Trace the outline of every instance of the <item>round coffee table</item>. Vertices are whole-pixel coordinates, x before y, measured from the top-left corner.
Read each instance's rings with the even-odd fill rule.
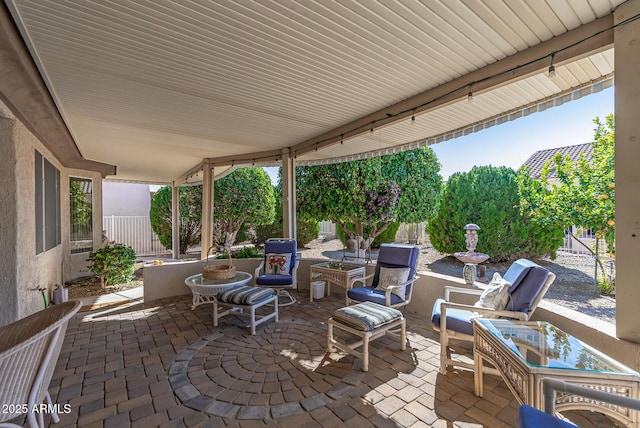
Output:
[[[227,279],[204,279],[201,274],[192,275],[185,279],[185,284],[191,289],[193,296],[193,302],[192,309],[201,304],[214,302],[217,294],[239,286],[245,285],[251,280],[253,276],[246,272],[242,272],[238,271],[233,278]]]

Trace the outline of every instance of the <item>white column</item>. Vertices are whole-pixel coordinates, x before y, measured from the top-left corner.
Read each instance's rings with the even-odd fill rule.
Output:
[[[283,237],[295,239],[296,237],[296,202],[295,179],[295,161],[290,154],[289,149],[286,148],[282,150],[282,199],[283,221]]]
[[[179,188],[174,181],[172,184],[172,258],[179,259],[180,255],[180,243],[179,224],[180,220],[179,211]]]
[[[637,258],[640,253],[640,169],[637,164],[640,159],[640,122],[637,115],[640,110],[640,21],[635,20],[614,30],[615,66],[615,133],[616,221],[616,335],[620,338],[640,343],[640,317],[638,313],[640,306],[640,265]],[[640,0],[629,0],[621,5],[614,13],[614,23],[619,23],[640,13]]]
[[[207,253],[212,244],[213,207],[213,195],[214,191],[213,174],[213,166],[206,159],[203,165],[203,184],[202,207],[201,249],[201,259],[207,259]]]

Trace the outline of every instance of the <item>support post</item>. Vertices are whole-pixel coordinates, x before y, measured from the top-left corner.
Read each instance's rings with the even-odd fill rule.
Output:
[[[295,178],[295,162],[294,158],[290,156],[290,152],[288,148],[282,149],[282,194],[283,226],[283,238],[296,239],[296,201]]]
[[[208,251],[212,244],[213,211],[214,190],[213,173],[213,167],[209,160],[205,159],[203,166],[203,184],[202,207],[201,248],[201,259],[206,259],[207,257]]]
[[[176,259],[180,259],[180,235],[179,231],[180,229],[179,224],[180,220],[179,211],[179,186],[177,186],[175,180],[172,183],[172,258]]]
[[[640,172],[637,163],[640,158],[640,122],[637,115],[640,110],[640,34],[640,20],[634,20],[618,27],[614,30],[615,72],[615,152],[616,199],[615,201],[616,225],[616,334],[618,338],[640,343],[640,330],[638,322],[638,309],[640,305],[640,289],[637,284],[640,273],[638,258],[640,251]],[[614,23],[618,24],[640,13],[640,0],[629,0],[619,6],[614,13]]]

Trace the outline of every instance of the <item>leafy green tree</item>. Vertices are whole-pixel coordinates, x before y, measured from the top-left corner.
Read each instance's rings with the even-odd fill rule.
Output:
[[[221,245],[225,242],[226,232],[232,233],[234,238],[244,223],[258,225],[271,222],[275,214],[275,206],[273,190],[269,177],[262,168],[238,168],[230,174],[214,182],[214,210],[213,239],[215,244]],[[179,188],[180,229],[180,253],[184,254],[190,246],[198,244],[201,240],[202,186],[184,186]],[[171,249],[171,231],[172,227],[171,206],[171,188],[166,186],[157,191],[151,202],[151,210],[150,214],[152,228],[159,238],[163,246]]]
[[[201,225],[202,186],[181,186],[178,191],[179,195],[179,229],[180,245],[179,250],[180,254],[185,254],[190,246],[196,245],[200,243]],[[166,248],[172,248],[172,194],[171,187],[165,185],[155,193],[151,201],[150,214],[150,220],[153,231],[157,234],[162,245]]]
[[[511,261],[521,257],[555,256],[555,251],[563,242],[563,228],[554,224],[548,225],[538,222],[525,210],[520,207],[520,194],[515,170],[505,167],[482,166],[474,168],[466,173],[457,173],[452,175],[443,190],[437,215],[426,226],[432,244],[438,251],[449,254],[465,250],[466,244],[463,226],[469,223],[477,223],[481,228],[477,251],[488,254],[493,262]]]
[[[71,230],[72,240],[83,239],[91,238],[92,224],[92,204],[90,199],[88,199],[82,186],[84,180],[71,178],[70,183],[70,207],[72,211],[71,214]]]
[[[614,167],[615,143],[615,127],[614,114],[609,114],[603,123],[597,116],[593,121],[595,125],[591,159],[586,158],[583,153],[576,162],[558,153],[543,167],[541,179],[537,182],[522,176],[521,187],[527,191],[523,193],[523,203],[527,204],[533,215],[538,221],[567,228],[572,225],[581,230],[591,229],[598,238],[604,238],[610,253],[614,254],[615,232],[615,171]],[[594,255],[593,249],[579,240],[577,235],[570,232],[575,239]],[[550,176],[553,167],[556,172],[557,181],[551,181]],[[598,262],[603,271],[605,271],[599,259]]]
[[[427,147],[390,155],[349,162],[296,168],[296,177],[297,203],[301,217],[333,221],[349,237],[354,239],[356,235],[374,239],[395,221],[402,222],[418,222],[426,220],[435,212],[440,190],[442,179],[439,173],[440,165],[433,151]],[[353,229],[349,228],[348,224],[354,224]]]
[[[275,217],[275,199],[274,190],[268,175],[262,168],[257,167],[237,168],[227,176],[215,181],[214,186],[214,243],[221,244],[225,241],[226,233],[232,233],[234,240],[243,223],[249,223],[254,226],[258,226],[272,223]]]
[[[278,172],[278,183],[274,186],[275,202],[276,210],[274,221],[270,224],[258,226],[256,229],[256,243],[261,244],[270,238],[283,237],[282,189],[282,184],[281,167]],[[296,237],[297,245],[301,247],[313,240],[318,238],[319,234],[319,226],[318,221],[314,218],[300,216],[298,207],[296,222]]]

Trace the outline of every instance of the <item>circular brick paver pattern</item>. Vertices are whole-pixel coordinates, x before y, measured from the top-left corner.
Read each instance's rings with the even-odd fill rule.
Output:
[[[258,330],[254,337],[243,328],[228,326],[190,345],[178,355],[169,370],[169,380],[174,392],[185,406],[221,417],[240,419],[276,419],[310,411],[328,404],[350,392],[364,378],[364,372],[352,371],[354,359],[348,356],[337,361],[326,355],[326,326],[307,322],[301,319],[270,324]]]

